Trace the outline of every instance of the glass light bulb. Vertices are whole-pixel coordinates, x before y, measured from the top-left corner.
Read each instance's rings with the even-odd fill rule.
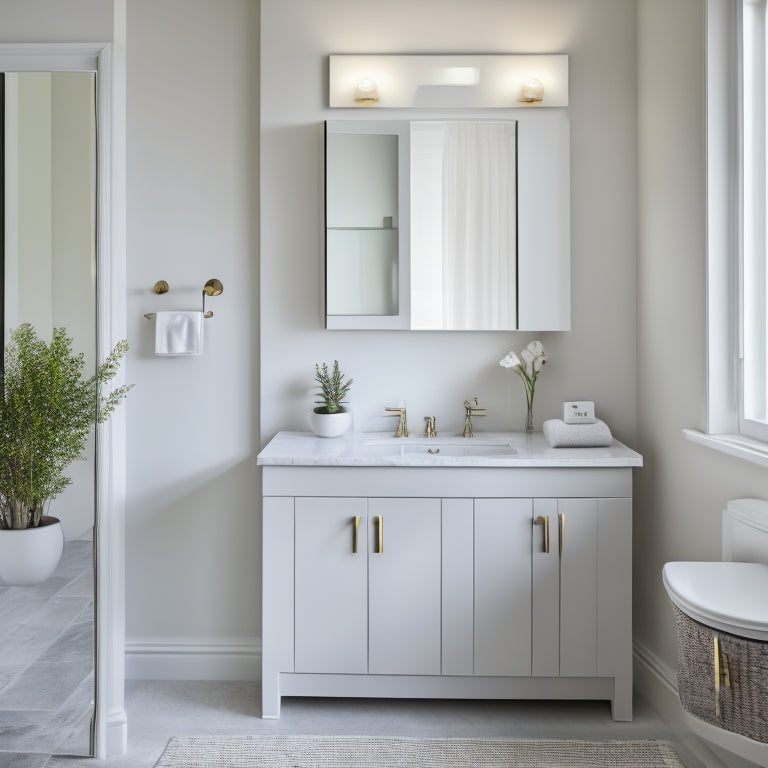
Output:
[[[368,104],[374,103],[379,100],[377,82],[370,78],[362,78],[357,84],[354,96],[354,101],[359,103]]]
[[[544,88],[538,77],[532,76],[524,80],[521,87],[520,100],[526,102],[538,102],[543,100]]]

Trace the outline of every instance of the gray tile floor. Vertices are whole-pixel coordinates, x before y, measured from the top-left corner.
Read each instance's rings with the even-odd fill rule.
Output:
[[[673,732],[648,705],[636,700],[634,721],[627,723],[615,723],[611,720],[609,704],[601,702],[414,701],[410,700],[284,699],[280,720],[260,719],[260,688],[258,683],[157,681],[127,681],[126,686],[126,705],[128,717],[128,754],[103,760],[58,757],[27,763],[0,763],[3,768],[153,768],[171,736],[188,735],[317,734],[443,737],[540,738],[598,740],[623,739],[663,739],[672,742],[687,768],[702,768],[703,764],[689,748],[686,738]]]
[[[37,587],[16,587],[0,586],[0,767],[37,768],[42,758],[54,753],[86,755],[90,753],[90,726],[94,696],[93,655],[94,633],[92,543],[89,539],[66,542],[61,561],[50,579]]]

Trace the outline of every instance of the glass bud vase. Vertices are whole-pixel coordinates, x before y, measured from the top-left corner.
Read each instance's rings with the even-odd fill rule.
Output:
[[[533,416],[533,410],[534,390],[526,387],[526,402],[527,408],[526,412],[525,429],[525,433],[531,433],[534,431]]]

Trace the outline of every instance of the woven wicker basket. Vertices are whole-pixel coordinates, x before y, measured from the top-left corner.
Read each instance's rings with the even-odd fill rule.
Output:
[[[710,724],[755,740],[768,743],[768,643],[736,636],[696,622],[673,605],[678,631],[678,689],[683,708],[692,715]]]

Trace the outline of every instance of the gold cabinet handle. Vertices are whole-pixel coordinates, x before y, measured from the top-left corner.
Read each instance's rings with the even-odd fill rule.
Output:
[[[720,656],[719,639],[717,635],[714,635],[713,640],[714,677],[715,689],[715,714],[716,718],[720,719],[720,678],[721,674],[720,665]]]
[[[564,541],[564,537],[565,519],[566,517],[564,513],[560,513],[558,516],[559,532],[559,555],[562,559]]]
[[[379,516],[375,518],[377,526],[377,531],[376,554],[383,554],[383,516]]]
[[[352,550],[353,554],[358,554],[358,535],[360,520],[360,516],[355,516],[353,522],[353,537]]]
[[[536,518],[535,523],[537,525],[542,525],[544,534],[544,541],[543,552],[549,555],[550,549],[550,541],[549,520],[549,516],[541,516],[541,515]]]

